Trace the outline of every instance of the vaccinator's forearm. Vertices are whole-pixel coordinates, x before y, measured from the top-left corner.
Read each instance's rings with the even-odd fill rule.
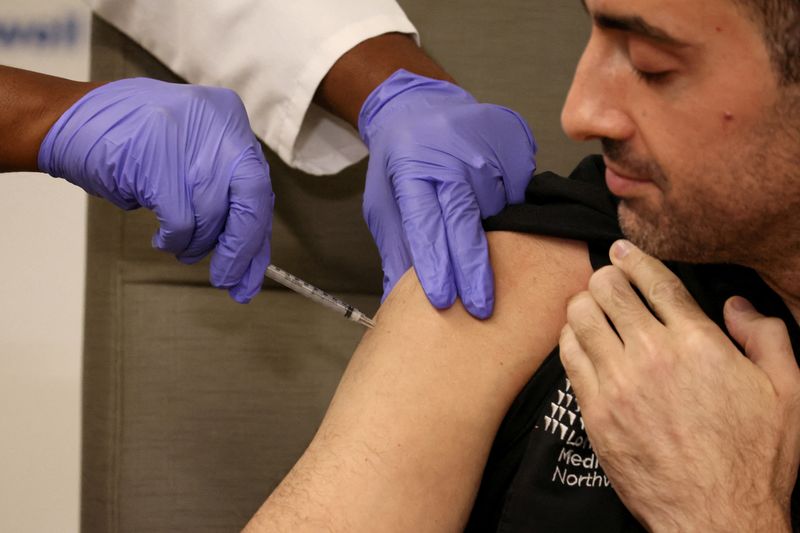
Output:
[[[0,66],[0,136],[0,171],[38,171],[37,159],[39,148],[43,139],[56,120],[76,101],[83,95],[98,84],[79,82],[10,67]]]
[[[346,53],[337,61],[322,81],[315,96],[315,102],[356,127],[360,110],[368,95],[382,82],[400,68],[424,76],[454,82],[454,80],[407,35],[396,33],[388,33],[362,42]]]

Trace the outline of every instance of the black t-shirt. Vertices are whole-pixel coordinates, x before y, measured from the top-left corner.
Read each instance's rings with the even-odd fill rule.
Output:
[[[598,463],[586,435],[579,409],[555,347],[513,403],[499,429],[486,465],[481,485],[466,532],[614,532],[645,531],[618,498]],[[485,222],[485,229],[531,233],[587,241],[593,269],[609,264],[608,249],[613,241],[622,237],[617,220],[617,203],[605,186],[603,158],[595,156],[584,159],[567,179],[551,173],[540,173],[527,188],[525,204],[511,206]],[[707,315],[725,330],[722,314],[723,303],[731,296],[739,295],[749,299],[761,313],[783,319],[789,329],[795,355],[800,354],[800,328],[781,299],[751,269],[730,265],[695,265],[668,263],[669,267],[677,274]],[[793,530],[798,531],[798,491],[796,485],[792,500]],[[535,316],[530,322],[535,327]]]

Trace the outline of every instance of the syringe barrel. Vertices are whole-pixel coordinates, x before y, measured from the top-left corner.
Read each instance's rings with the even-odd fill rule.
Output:
[[[269,265],[267,269],[267,276],[279,283],[289,288],[301,293],[310,299],[315,301],[349,318],[354,310],[354,308],[338,299],[328,293],[273,265]]]

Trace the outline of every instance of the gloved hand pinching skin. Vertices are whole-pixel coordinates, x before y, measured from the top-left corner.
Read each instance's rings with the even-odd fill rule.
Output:
[[[469,93],[454,84],[417,75],[401,69],[388,78],[371,93],[364,103],[359,118],[359,131],[370,152],[363,208],[366,220],[380,251],[384,273],[384,297],[412,263],[429,300],[436,308],[448,308],[459,295],[467,311],[479,318],[490,317],[494,304],[494,280],[481,219],[496,214],[509,203],[522,203],[525,189],[535,170],[536,144],[524,119],[512,110],[495,105],[478,103]]]
[[[211,285],[226,288],[236,301],[246,303],[259,292],[270,257],[270,237],[274,200],[268,167],[259,143],[252,132],[244,107],[237,95],[228,89],[167,83],[145,78],[119,80],[103,85],[87,93],[56,121],[41,144],[38,157],[39,169],[78,185],[89,193],[106,199],[126,210],[143,206],[155,212],[161,226],[152,239],[153,247],[173,253],[183,263],[196,263],[213,250],[210,272]]]

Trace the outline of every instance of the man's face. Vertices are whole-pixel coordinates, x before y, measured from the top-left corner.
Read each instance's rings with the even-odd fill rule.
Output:
[[[594,22],[591,38],[580,61],[562,115],[563,128],[574,140],[601,139],[608,168],[606,180],[611,192],[620,198],[619,218],[623,230],[628,237],[649,252],[664,259],[710,262],[736,262],[758,267],[759,257],[800,254],[796,219],[800,213],[800,107],[797,88],[780,88],[759,25],[731,0],[585,0],[586,8]]]

